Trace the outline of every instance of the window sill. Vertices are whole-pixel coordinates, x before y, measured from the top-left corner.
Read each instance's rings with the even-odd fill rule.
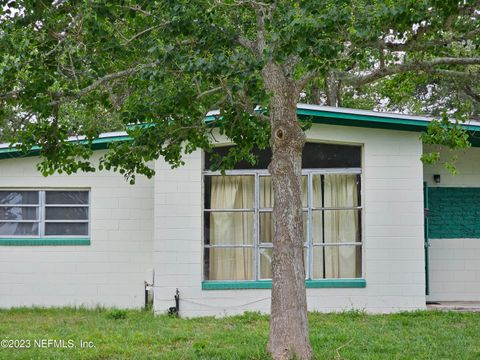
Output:
[[[202,281],[202,290],[224,290],[247,289],[271,289],[272,283],[270,280],[263,280],[259,281]],[[321,280],[306,280],[306,288],[366,288],[366,279],[323,279]]]
[[[90,238],[0,238],[0,246],[47,246],[70,245],[76,246],[81,245],[90,245]]]

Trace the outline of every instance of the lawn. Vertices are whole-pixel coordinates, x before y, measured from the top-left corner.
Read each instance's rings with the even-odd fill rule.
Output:
[[[0,310],[0,339],[24,340],[23,345],[31,348],[15,349],[0,348],[0,359],[269,359],[264,350],[268,334],[268,317],[253,313],[219,319],[212,318],[180,319],[164,316],[154,316],[150,313],[141,311],[65,309],[31,309],[21,308],[9,310]],[[310,338],[317,359],[480,359],[480,313],[452,313],[423,311],[388,315],[368,315],[358,312],[349,312],[337,314],[310,313]],[[48,344],[48,340],[64,340],[64,348],[59,347],[60,342]],[[80,341],[87,345],[81,349]]]

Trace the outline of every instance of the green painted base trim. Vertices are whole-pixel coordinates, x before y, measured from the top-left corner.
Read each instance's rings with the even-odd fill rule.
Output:
[[[306,280],[306,287],[308,288],[366,288],[366,279],[325,279],[323,280]]]
[[[43,246],[72,245],[90,245],[90,238],[0,238],[0,246]]]
[[[202,290],[224,290],[247,289],[271,289],[273,283],[269,280],[262,280],[258,281],[202,281]],[[323,279],[321,280],[306,280],[306,288],[366,288],[366,279]]]

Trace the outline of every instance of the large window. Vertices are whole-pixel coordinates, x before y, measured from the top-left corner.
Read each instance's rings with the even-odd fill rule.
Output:
[[[89,191],[83,190],[68,191],[64,190],[0,190],[0,238],[29,237],[33,238],[56,237],[76,237],[89,235]]]
[[[310,143],[305,147],[303,163],[312,167],[303,169],[304,254],[306,279],[351,278],[358,278],[362,277],[361,196],[360,186],[361,172],[361,147]],[[266,169],[250,168],[241,163],[238,169],[227,172],[225,176],[213,172],[205,171],[204,237],[204,280],[264,280],[271,279],[271,266],[273,231],[272,217],[273,203],[273,191],[271,177]],[[269,156],[265,153],[260,155],[261,161],[266,168]],[[222,147],[219,152],[226,151]]]

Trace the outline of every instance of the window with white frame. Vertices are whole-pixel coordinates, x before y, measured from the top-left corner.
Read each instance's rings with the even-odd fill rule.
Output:
[[[0,238],[29,237],[33,238],[54,237],[76,237],[89,235],[89,190],[0,190]]]
[[[350,278],[362,278],[362,253],[361,218],[362,214],[361,193],[361,147],[346,145],[307,143],[303,155],[303,170],[302,174],[304,226],[304,260],[307,279]],[[227,171],[225,175],[208,171],[204,172],[205,195],[204,212],[204,280],[210,281],[221,280],[264,280],[271,279],[271,266],[273,231],[272,217],[273,203],[273,191],[271,177],[266,169],[270,155],[268,150],[259,153],[259,163],[253,168],[247,164],[241,162],[235,170]],[[207,154],[205,164],[208,169],[210,159]],[[227,148],[219,148],[215,150],[221,154]]]

